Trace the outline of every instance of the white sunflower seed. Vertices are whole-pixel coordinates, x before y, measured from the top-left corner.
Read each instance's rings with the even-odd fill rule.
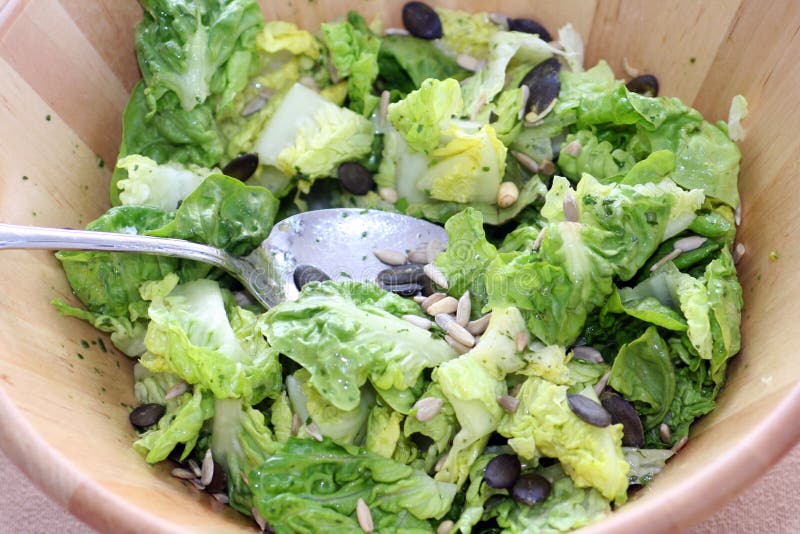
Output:
[[[458,301],[458,304],[456,312],[456,322],[460,325],[465,327],[469,322],[471,311],[471,300],[469,291],[465,291]]]
[[[497,204],[499,208],[506,208],[511,206],[516,203],[519,197],[519,190],[516,184],[512,182],[507,181],[501,183],[498,189],[497,198]]]
[[[292,421],[290,429],[291,436],[297,436],[302,423],[299,416],[295,412],[292,417]]]
[[[521,165],[534,174],[540,172],[541,169],[537,162],[527,155],[523,153],[516,151],[511,150],[511,154]]]
[[[396,203],[399,199],[398,192],[392,188],[387,188],[385,187],[378,190],[379,196],[385,201],[392,204]]]
[[[173,477],[184,480],[193,480],[197,478],[196,474],[193,471],[181,468],[173,468],[170,473]]]
[[[200,481],[204,486],[208,486],[211,482],[213,478],[214,472],[214,463],[212,451],[209,447],[206,451],[202,464]]]
[[[458,302],[454,297],[447,296],[429,305],[426,311],[429,315],[435,316],[441,314],[451,314],[457,312]]]
[[[222,504],[228,504],[229,502],[229,498],[226,494],[222,493],[216,493],[212,494],[213,498]]]
[[[496,397],[498,403],[506,412],[511,413],[515,413],[519,406],[520,401],[516,397],[509,395],[501,395]]]
[[[605,363],[601,353],[593,347],[584,345],[577,345],[572,349],[573,358],[581,359],[590,363]]]
[[[673,246],[675,250],[679,250],[682,252],[687,252],[695,250],[701,246],[707,241],[707,237],[695,236],[685,237],[674,242]]]
[[[448,282],[444,274],[441,270],[432,263],[427,263],[423,268],[425,275],[438,286],[444,289],[448,289]]]
[[[458,342],[449,335],[445,335],[444,338],[447,343],[460,355],[466,354],[470,349],[466,346]]]
[[[496,25],[502,30],[507,31],[509,26],[509,17],[501,13],[490,13],[488,17],[491,22]]]
[[[437,528],[437,534],[450,534],[454,526],[454,522],[450,520],[446,520],[441,522]]]
[[[199,478],[202,474],[201,468],[198,464],[194,459],[191,459],[187,461],[188,468],[189,467],[195,474],[196,478]]]
[[[435,303],[443,299],[447,296],[445,293],[440,292],[436,292],[427,297],[420,303],[420,307],[421,307],[423,311],[427,312],[429,307]]]
[[[196,479],[189,480],[189,482],[199,491],[203,491],[205,490],[205,486]]]
[[[575,157],[579,155],[582,149],[582,145],[576,140],[574,140],[561,148],[561,152],[569,155]]]
[[[372,533],[374,529],[374,525],[371,512],[365,501],[360,497],[357,502],[356,511],[356,515],[360,528],[366,533]]]
[[[653,272],[668,262],[673,260],[677,258],[683,252],[678,249],[673,249],[672,251],[664,256],[651,266],[650,270]]]
[[[735,264],[738,264],[746,252],[746,248],[744,244],[738,243],[734,249],[733,258]]]
[[[456,63],[461,67],[465,69],[470,71],[475,72],[482,69],[486,67],[486,62],[478,59],[474,57],[467,54],[457,54]]]
[[[436,397],[426,397],[417,401],[412,408],[416,409],[416,413],[415,416],[418,421],[423,422],[429,421],[439,414],[444,403],[443,399]]]
[[[246,104],[241,113],[242,117],[247,117],[254,114],[260,110],[265,106],[268,101],[268,99],[261,95],[257,95]]]
[[[475,339],[464,327],[460,325],[455,320],[448,323],[445,328],[446,332],[456,341],[470,348],[475,346]]]
[[[427,330],[431,329],[432,323],[429,319],[415,315],[407,314],[409,315],[403,315],[402,318],[411,324],[420,328]]]
[[[673,446],[672,451],[675,453],[677,453],[687,444],[688,440],[688,436],[684,436]]]
[[[623,59],[623,68],[625,72],[630,78],[634,78],[638,77],[641,73],[639,69],[633,66],[628,62],[628,58],[625,56]]]
[[[429,262],[426,250],[422,249],[418,249],[409,253],[407,257],[410,262],[420,264],[425,264],[429,263]]]
[[[541,172],[548,176],[555,174],[555,164],[551,160],[547,160],[543,160],[540,166]]]
[[[408,30],[407,30],[403,28],[386,28],[384,31],[384,35],[389,36],[393,35],[408,36],[409,34]]]
[[[319,442],[323,442],[323,437],[320,430],[318,426],[315,422],[310,422],[312,423],[307,424],[305,430],[308,435],[314,439]]]
[[[176,384],[169,389],[164,397],[165,401],[171,400],[184,394],[189,386],[187,383],[182,380]]]
[[[444,466],[447,462],[448,454],[443,454],[437,461],[434,467],[434,471],[438,473],[439,472],[444,468]]]
[[[443,329],[446,329],[447,325],[452,322],[455,321],[454,317],[450,314],[444,313],[434,315],[434,319],[438,326],[439,326]]]
[[[546,227],[543,227],[540,231],[537,237],[532,245],[532,250],[535,251],[533,252],[538,251],[545,236]]]
[[[381,124],[385,126],[387,124],[388,112],[388,107],[390,103],[390,92],[385,90],[381,93],[380,100],[380,108],[379,106]]]
[[[743,210],[741,200],[735,211],[734,216],[734,220],[735,224],[737,227],[741,225],[742,219],[742,212]]]
[[[484,333],[491,319],[491,313],[489,313],[475,320],[469,322],[466,326],[467,331],[471,334],[476,336]]]
[[[579,222],[579,216],[578,207],[574,197],[570,191],[566,191],[563,202],[563,207],[564,217],[566,221],[571,222]]]
[[[337,70],[333,62],[329,56],[327,63],[327,67],[330,75],[331,81],[334,84],[338,84],[341,79]]]
[[[299,79],[297,82],[318,93],[320,89],[318,84],[315,79],[309,76],[306,76]]]
[[[521,331],[516,334],[515,339],[515,348],[517,352],[522,352],[527,347],[529,340],[529,335],[527,331]]]
[[[256,507],[251,507],[251,513],[254,520],[257,524],[259,528],[262,532],[266,530],[267,524],[266,520],[260,514]]]
[[[389,249],[377,249],[372,252],[378,260],[387,265],[394,266],[403,265],[408,262],[406,254],[400,251]]]
[[[509,392],[509,395],[516,398],[523,384],[521,381],[514,386],[512,388]]]
[[[426,296],[420,295],[415,295],[413,298],[414,302],[415,302],[418,304],[422,304],[427,298]]]
[[[440,254],[446,250],[446,244],[438,240],[433,239],[427,243],[426,248],[427,263],[434,263],[439,254]]]
[[[662,423],[659,427],[659,435],[662,442],[668,445],[671,443],[671,431],[669,427],[666,423]]]
[[[606,372],[594,386],[594,391],[598,397],[604,390],[607,385],[608,381],[610,377],[610,372]]]

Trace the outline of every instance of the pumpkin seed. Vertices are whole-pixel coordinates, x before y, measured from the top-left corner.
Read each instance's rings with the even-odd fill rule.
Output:
[[[626,83],[626,87],[629,91],[651,97],[655,97],[658,96],[659,90],[659,83],[656,77],[651,74],[644,74],[635,77]]]
[[[355,162],[346,162],[338,166],[337,173],[338,177],[343,188],[347,191],[355,195],[365,195],[374,187],[375,183],[371,173],[362,164]]]
[[[507,489],[513,486],[519,477],[521,470],[521,464],[517,456],[512,454],[501,454],[491,459],[486,465],[484,472],[484,480],[489,487],[496,489]]]
[[[543,501],[550,495],[551,489],[551,483],[545,478],[535,473],[527,473],[519,478],[512,487],[510,492],[513,499],[522,504],[530,506]]]
[[[402,10],[402,17],[404,25],[411,35],[419,38],[431,40],[441,38],[443,34],[441,21],[437,13],[429,6],[423,2],[413,1],[405,4]]]
[[[526,115],[533,111],[537,114],[540,114],[552,104],[558,96],[561,87],[560,83],[559,72],[561,68],[561,63],[557,58],[551,57],[532,68],[525,76],[520,83],[520,86],[524,85],[528,86],[530,94],[526,107]]]
[[[546,28],[539,23],[531,19],[523,18],[508,18],[508,27],[509,31],[514,31],[538,35],[540,39],[546,42],[552,41],[552,37]]]
[[[605,427],[611,425],[611,416],[600,404],[582,395],[576,394],[567,394],[567,401],[570,408],[576,416],[589,424],[599,427]]]
[[[257,153],[246,153],[240,155],[233,159],[224,166],[221,172],[227,176],[235,178],[241,181],[245,181],[253,175],[258,167],[259,163],[259,158]]]
[[[611,416],[611,420],[612,424],[622,424],[623,429],[622,446],[642,448],[645,444],[645,438],[643,426],[640,418],[633,405],[618,394],[610,392],[604,392],[600,398],[602,405],[608,412]]]

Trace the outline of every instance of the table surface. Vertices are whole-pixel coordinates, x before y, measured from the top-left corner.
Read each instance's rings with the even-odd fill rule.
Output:
[[[730,503],[716,514],[691,530],[691,534],[726,533],[757,533],[786,534],[800,532],[800,514],[796,513],[800,499],[797,490],[800,485],[800,444],[793,451],[744,494]],[[0,452],[0,524],[0,533],[33,534],[57,532],[63,534],[91,534],[96,532],[80,522],[47,498]]]

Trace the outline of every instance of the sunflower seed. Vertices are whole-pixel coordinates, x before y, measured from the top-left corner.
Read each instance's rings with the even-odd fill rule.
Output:
[[[460,343],[453,338],[449,335],[445,335],[444,338],[445,340],[455,352],[461,355],[465,354],[470,351],[470,348]]]
[[[242,117],[247,117],[254,114],[263,108],[268,102],[268,98],[261,95],[257,95],[246,104],[241,113]]]
[[[511,154],[521,165],[534,174],[538,173],[541,169],[538,163],[526,154],[516,151],[511,150]]]
[[[188,384],[184,380],[177,383],[166,392],[164,399],[166,401],[173,399],[179,396],[187,391]]]
[[[194,459],[189,459],[191,460],[188,460],[187,464],[190,470],[194,472],[196,478],[200,478],[202,476],[202,472],[201,468],[198,464]]]
[[[610,372],[606,372],[598,381],[595,385],[594,388],[595,393],[599,396],[604,390],[607,384],[610,377]]]
[[[674,242],[673,246],[675,250],[679,250],[682,252],[687,252],[695,250],[701,246],[707,241],[707,237],[695,236],[685,237]]]
[[[248,487],[252,486],[251,485],[249,478],[246,473],[242,471],[241,473],[240,471],[240,476],[244,484]]]
[[[515,347],[517,352],[522,352],[527,347],[529,340],[529,335],[527,331],[519,331],[515,337]]]
[[[399,199],[398,193],[395,189],[391,188],[380,188],[378,191],[380,197],[385,201],[392,204],[396,203]]]
[[[542,161],[540,168],[541,168],[541,172],[548,176],[554,175],[555,171],[555,164],[550,160],[547,159]]]
[[[579,222],[579,214],[577,204],[574,197],[570,191],[566,191],[563,202],[563,207],[564,217],[566,221],[573,222]]]
[[[386,265],[397,266],[407,263],[407,258],[406,254],[400,251],[388,249],[377,249],[373,251],[374,256],[380,261]]]
[[[490,22],[498,26],[502,31],[507,31],[509,26],[509,16],[499,13],[490,13],[488,17]]]
[[[502,395],[495,397],[498,403],[506,412],[511,413],[515,413],[519,406],[520,400],[510,395]]]
[[[421,305],[428,297],[427,297],[423,295],[415,295],[413,298],[414,302]]]
[[[423,268],[424,273],[437,285],[444,289],[448,289],[448,282],[445,276],[439,268],[432,263],[427,263]]]
[[[516,184],[512,182],[507,181],[500,184],[497,195],[497,204],[499,208],[506,208],[511,206],[516,203],[519,197],[519,190]]]
[[[451,314],[457,312],[458,302],[454,297],[447,296],[429,305],[426,311],[429,315],[435,316],[441,314]]]
[[[442,470],[447,462],[448,454],[443,454],[437,461],[434,467],[434,471],[438,473]]]
[[[402,28],[386,28],[384,31],[384,35],[389,36],[396,35],[403,36],[407,36],[411,34],[406,29]]]
[[[186,469],[180,468],[173,468],[170,473],[173,477],[184,480],[193,480],[197,478],[194,472]]]
[[[673,453],[677,453],[687,444],[688,440],[688,436],[683,436],[672,448]]]
[[[443,299],[448,295],[444,294],[446,293],[436,292],[427,297],[422,301],[420,305],[423,311],[427,312],[429,307],[435,303]]]
[[[581,419],[587,423],[599,427],[605,427],[611,425],[611,416],[600,404],[589,398],[579,394],[567,394],[567,402],[572,412]]]
[[[262,532],[266,530],[267,526],[267,522],[259,512],[256,507],[251,507],[251,513],[254,520],[257,524],[259,528]]]
[[[456,312],[456,322],[464,328],[468,324],[471,312],[471,300],[469,291],[465,291],[458,301],[458,304]]]
[[[590,363],[603,363],[605,362],[600,352],[593,347],[584,345],[577,345],[573,347],[572,353],[574,358],[586,361]]]
[[[742,213],[743,209],[742,207],[741,200],[735,211],[734,216],[734,220],[735,224],[737,227],[741,225],[742,219]]]
[[[365,501],[360,497],[357,502],[356,511],[356,515],[360,528],[366,533],[372,533],[374,529],[374,525],[371,512]]]
[[[641,73],[641,71],[630,64],[626,55],[623,59],[623,68],[625,72],[630,78],[634,78],[638,77]]]
[[[733,258],[735,264],[738,264],[746,252],[746,247],[742,243],[738,243],[734,249]]]
[[[454,526],[454,522],[450,520],[446,520],[441,522],[437,528],[437,534],[450,534]]]
[[[466,70],[474,72],[478,71],[486,67],[486,62],[478,59],[474,57],[467,54],[457,54],[456,63],[461,67]]]
[[[205,490],[205,486],[196,479],[189,480],[189,482],[199,491],[203,491]]]
[[[307,424],[305,430],[308,435],[314,439],[319,442],[323,442],[323,437],[319,428],[317,424],[312,422]]]
[[[651,272],[655,271],[666,263],[675,259],[683,252],[678,249],[673,249],[672,251],[661,258],[655,263],[650,268]]]
[[[455,321],[448,322],[445,329],[450,336],[456,341],[470,348],[475,346],[475,339],[464,327],[460,325]]]
[[[659,434],[661,441],[665,444],[669,445],[672,440],[671,431],[669,427],[666,423],[662,423],[659,427]]]
[[[571,156],[576,157],[581,153],[582,147],[578,141],[574,140],[561,148],[561,152],[567,154]]]
[[[415,416],[418,421],[423,422],[429,421],[439,414],[444,403],[443,399],[436,397],[426,397],[419,400],[411,407],[417,410]]]
[[[380,105],[379,109],[380,115],[379,115],[382,126],[387,126],[388,111],[388,107],[390,103],[390,92],[385,90],[381,93],[380,100]]]
[[[466,326],[467,331],[471,334],[476,336],[481,334],[485,332],[491,319],[491,313],[489,313],[475,320],[469,322]]]
[[[518,394],[521,389],[523,383],[519,382],[509,390],[509,395],[513,397],[517,397]]]
[[[212,497],[222,504],[228,504],[229,502],[229,498],[226,494],[222,493],[215,493],[211,495],[213,496]]]
[[[429,263],[426,251],[418,249],[413,251],[409,252],[407,256],[408,261],[419,264],[425,264]]]
[[[294,413],[292,417],[292,421],[291,425],[290,432],[292,436],[297,436],[299,430],[302,424],[299,416],[295,413]]]
[[[546,227],[543,227],[540,231],[537,237],[532,245],[532,251],[538,251],[545,236],[545,233]]]
[[[430,329],[432,325],[432,322],[426,318],[415,315],[409,315],[403,315],[402,318],[413,325],[426,330]]]
[[[427,263],[434,263],[439,254],[440,254],[446,250],[446,244],[438,240],[433,239],[427,243],[426,248]]]
[[[329,55],[327,63],[326,61],[328,71],[330,75],[331,81],[334,85],[340,82],[341,78],[333,62],[331,57]]]
[[[211,482],[213,478],[214,472],[214,464],[213,455],[211,449],[207,449],[202,462],[201,473],[200,481],[203,486],[208,486]]]
[[[320,87],[314,78],[309,76],[304,76],[298,80],[298,84],[299,83],[316,92],[320,92]]]

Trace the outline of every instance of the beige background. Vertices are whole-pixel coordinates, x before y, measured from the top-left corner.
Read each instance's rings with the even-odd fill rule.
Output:
[[[800,532],[800,515],[797,509],[800,499],[797,492],[800,487],[800,444],[789,455],[746,493],[730,503],[715,515],[692,530],[692,534],[724,533],[729,534],[748,534],[757,533],[786,534]],[[25,476],[0,451],[0,533],[5,534],[90,534],[94,531],[81,523],[51,501],[29,482]]]

